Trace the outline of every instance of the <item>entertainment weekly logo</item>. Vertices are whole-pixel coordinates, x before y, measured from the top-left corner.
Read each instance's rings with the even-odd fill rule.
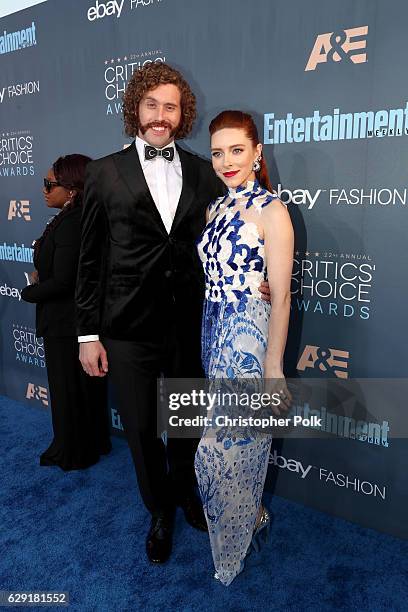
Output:
[[[264,144],[286,144],[308,142],[320,142],[356,139],[367,139],[375,137],[392,137],[408,135],[408,101],[403,107],[374,110],[364,110],[352,112],[340,112],[340,108],[335,108],[328,114],[321,114],[320,109],[313,110],[311,115],[303,117],[294,117],[292,112],[288,112],[284,118],[275,118],[275,113],[264,113]]]
[[[304,71],[311,71],[316,70],[317,66],[322,63],[333,62],[344,62],[358,64],[367,62],[366,43],[367,45],[368,26],[362,26],[318,35],[316,39]]]
[[[44,344],[42,339],[38,339],[34,329],[28,326],[17,323],[13,323],[11,332],[12,334],[12,345],[15,352],[15,358],[16,362],[26,365],[33,366],[39,368],[45,368],[46,364],[45,363]]]
[[[382,485],[362,479],[354,474],[353,475],[340,473],[331,470],[326,467],[312,465],[304,463],[297,459],[287,458],[279,454],[275,448],[270,454],[269,459],[269,464],[275,467],[292,473],[302,480],[316,479],[325,486],[344,488],[351,491],[356,494],[376,497],[381,501],[385,501],[387,493],[386,485]]]
[[[307,189],[283,187],[280,182],[275,190],[275,192],[284,204],[294,204],[311,211],[316,206],[321,206],[323,200],[331,206],[362,206],[366,208],[370,207],[406,207],[407,201],[408,188],[359,187],[351,188],[321,188],[313,190]]]
[[[294,261],[291,289],[292,299],[291,308],[301,312],[338,318],[351,318],[358,317],[363,320],[369,319],[371,312],[372,289],[375,277],[376,266],[368,254],[339,253],[328,251],[307,251],[303,253],[296,251]]]
[[[11,32],[3,31],[3,35],[0,35],[0,55],[6,54],[37,45],[35,21],[34,20],[30,26],[22,29]]]
[[[30,130],[21,130],[17,131],[4,132],[0,134],[0,177],[12,177],[35,176],[34,154],[33,152],[34,138]]]
[[[88,21],[93,22],[102,20],[107,17],[110,17],[118,19],[129,10],[132,11],[150,6],[163,4],[164,0],[109,0],[104,2],[100,0],[96,0],[87,10],[87,17]]]
[[[10,244],[4,242],[1,244],[0,242],[0,260],[4,261],[8,261],[26,263],[33,263],[33,247],[27,247],[24,243],[16,244],[18,243]]]
[[[151,63],[163,63],[167,60],[164,54],[161,50],[148,50],[137,53],[131,53],[121,57],[105,59],[104,64],[104,76],[105,90],[104,90],[106,105],[106,115],[114,116],[122,113],[122,104],[121,100],[126,89],[128,83],[134,72]]]
[[[375,421],[370,421],[363,419],[357,419],[353,417],[339,414],[329,410],[324,406],[310,408],[311,407],[307,401],[302,404],[292,405],[286,416],[290,418],[299,417],[301,423],[300,427],[305,427],[326,433],[340,438],[344,438],[358,441],[362,443],[379,446],[386,448],[390,447],[389,435],[390,427],[388,421],[384,420],[380,423]],[[313,419],[317,424],[303,425]]]

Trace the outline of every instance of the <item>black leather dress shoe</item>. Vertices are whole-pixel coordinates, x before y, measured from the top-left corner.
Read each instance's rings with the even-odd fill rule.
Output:
[[[174,519],[174,513],[162,513],[153,516],[146,541],[146,552],[149,560],[153,563],[164,563],[170,556],[172,548],[172,542]]]
[[[193,494],[186,497],[180,501],[180,505],[184,512],[186,520],[190,525],[196,529],[203,531],[208,531],[207,523],[205,517],[202,505],[200,499],[194,494]]]

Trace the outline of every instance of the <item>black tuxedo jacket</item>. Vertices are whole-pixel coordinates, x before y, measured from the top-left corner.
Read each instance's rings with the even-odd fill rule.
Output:
[[[77,207],[61,215],[42,243],[38,255],[37,269],[39,276],[39,283],[25,287],[20,294],[25,301],[36,303],[36,330],[37,336],[76,336],[75,307],[75,285],[78,263],[80,244],[80,229],[81,207]]]
[[[210,163],[176,146],[181,160],[183,181],[182,190],[171,230],[168,234],[148,188],[134,142],[128,148],[88,164],[82,219],[82,233],[76,297],[79,335],[97,334],[111,338],[146,342],[159,341],[164,337],[169,326],[175,324],[181,335],[199,337],[204,289],[202,266],[197,253],[196,242],[205,225],[205,210],[210,201],[223,193],[222,184],[216,177]]]

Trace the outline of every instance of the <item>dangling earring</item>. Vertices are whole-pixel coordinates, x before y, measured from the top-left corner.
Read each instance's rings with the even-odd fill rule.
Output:
[[[259,157],[254,161],[253,166],[253,171],[255,172],[259,172],[261,168],[261,164],[260,163],[261,157]]]
[[[74,195],[73,191],[70,191],[69,194],[69,200],[67,200],[67,203],[66,201],[63,207],[67,207],[65,206],[72,204],[73,195]]]

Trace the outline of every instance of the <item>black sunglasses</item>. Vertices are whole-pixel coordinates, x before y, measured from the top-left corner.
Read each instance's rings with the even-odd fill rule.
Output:
[[[53,186],[60,186],[60,183],[56,181],[50,181],[49,179],[45,178],[43,179],[44,183],[44,187],[47,193],[51,193],[50,192]]]

